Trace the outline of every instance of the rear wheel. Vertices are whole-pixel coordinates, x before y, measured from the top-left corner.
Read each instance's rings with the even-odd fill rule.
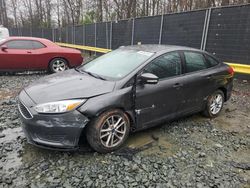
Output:
[[[87,128],[86,136],[89,143],[92,148],[96,151],[102,153],[107,153],[116,150],[121,147],[126,140],[129,134],[130,126],[130,122],[128,117],[123,111],[119,110],[112,110],[102,114],[93,121]]]
[[[49,64],[49,68],[50,72],[55,73],[65,71],[68,67],[67,61],[65,59],[61,58],[56,58],[52,60],[51,61]]]
[[[220,90],[218,90],[213,93],[213,94],[209,96],[207,101],[206,108],[204,111],[204,115],[208,117],[212,117],[211,118],[218,116],[221,111],[223,107],[224,101],[224,93]]]

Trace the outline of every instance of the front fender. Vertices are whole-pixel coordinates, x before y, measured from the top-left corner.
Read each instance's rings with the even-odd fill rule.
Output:
[[[98,96],[91,98],[90,98],[80,107],[78,109],[81,113],[90,118],[90,119],[98,116],[102,113],[108,110],[113,109],[121,109],[129,114],[132,118],[134,121],[133,112],[134,106],[134,102],[132,92],[132,87],[129,87],[118,90]]]

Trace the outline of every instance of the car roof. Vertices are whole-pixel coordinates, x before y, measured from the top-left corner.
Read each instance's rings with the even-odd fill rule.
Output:
[[[19,39],[30,40],[49,40],[47,39],[35,37],[31,37],[19,36],[11,36],[7,38],[10,39],[15,39],[15,40]]]
[[[203,52],[203,51],[194,48],[182,46],[170,45],[151,44],[145,44],[143,45],[137,45],[125,46],[121,46],[120,49],[134,50],[139,51],[144,51],[154,53],[161,53],[173,51],[182,50],[189,50]]]
[[[16,36],[13,36],[6,38],[7,41],[12,40],[34,40],[39,41],[45,44],[46,45],[51,45],[49,46],[55,45],[56,45],[56,44],[49,40],[44,38],[30,37],[22,37]]]

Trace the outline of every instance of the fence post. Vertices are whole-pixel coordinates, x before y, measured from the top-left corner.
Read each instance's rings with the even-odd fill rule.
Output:
[[[57,29],[53,28],[54,38],[54,42],[58,41],[57,40]]]
[[[135,18],[133,18],[132,24],[132,28],[131,41],[131,45],[135,44],[134,43],[134,32],[135,22]]]
[[[159,39],[159,44],[161,44],[162,40],[162,32],[164,19],[164,15],[162,13],[161,20],[160,28]]]
[[[94,27],[95,41],[95,47],[97,47],[97,25],[95,21]]]
[[[58,32],[59,36],[58,40],[60,40],[57,42],[62,42],[62,28],[60,26],[58,31],[60,32]]]
[[[95,47],[97,47],[97,26],[96,21],[94,25],[95,31]],[[96,56],[96,52],[95,50],[95,54]]]
[[[105,25],[106,27],[106,48],[108,49],[109,48],[108,41],[108,23],[107,21]]]
[[[75,43],[74,42],[74,25],[72,25],[71,32],[71,44]]]
[[[68,43],[68,26],[66,26],[66,43]]]
[[[55,42],[58,42],[59,36],[59,29],[61,28],[57,27],[59,28],[54,29],[55,35]]]
[[[30,27],[30,35],[32,38],[32,27]]]
[[[22,28],[20,28],[20,36],[24,35],[22,33]]]
[[[72,25],[71,28],[71,44],[75,43],[74,42],[74,25]]]
[[[54,37],[55,33],[54,35],[54,29],[52,27],[52,41],[55,42],[54,38],[55,36]]]
[[[204,21],[203,31],[202,36],[200,49],[203,50],[204,40],[206,29],[207,22],[208,12],[209,11],[207,8]]]
[[[85,41],[85,25],[83,23],[83,44],[84,46],[86,42]]]
[[[110,39],[109,43],[110,47],[109,45],[110,49],[112,49],[112,44],[113,40],[112,42],[113,32],[113,23],[111,20],[110,25],[110,34],[109,38],[110,36],[109,41]]]
[[[211,15],[212,9],[213,8],[209,8],[207,21],[206,26],[206,30],[204,38],[203,50],[206,50],[206,46],[207,42],[208,33],[210,22]]]
[[[12,36],[12,28],[10,28],[9,31],[9,35]]]
[[[44,32],[43,28],[41,28],[42,36],[43,39],[44,37]]]
[[[76,26],[73,26],[73,43],[76,44]]]

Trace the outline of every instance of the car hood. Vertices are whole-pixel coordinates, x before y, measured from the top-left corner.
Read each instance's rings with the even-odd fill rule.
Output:
[[[31,84],[27,87],[25,89],[26,92],[34,102],[38,104],[56,101],[71,99],[79,99],[88,98],[108,93],[113,91],[115,84],[115,82],[101,80],[93,77],[87,74],[77,72],[77,71],[73,69],[69,70],[63,72],[47,76]]]

